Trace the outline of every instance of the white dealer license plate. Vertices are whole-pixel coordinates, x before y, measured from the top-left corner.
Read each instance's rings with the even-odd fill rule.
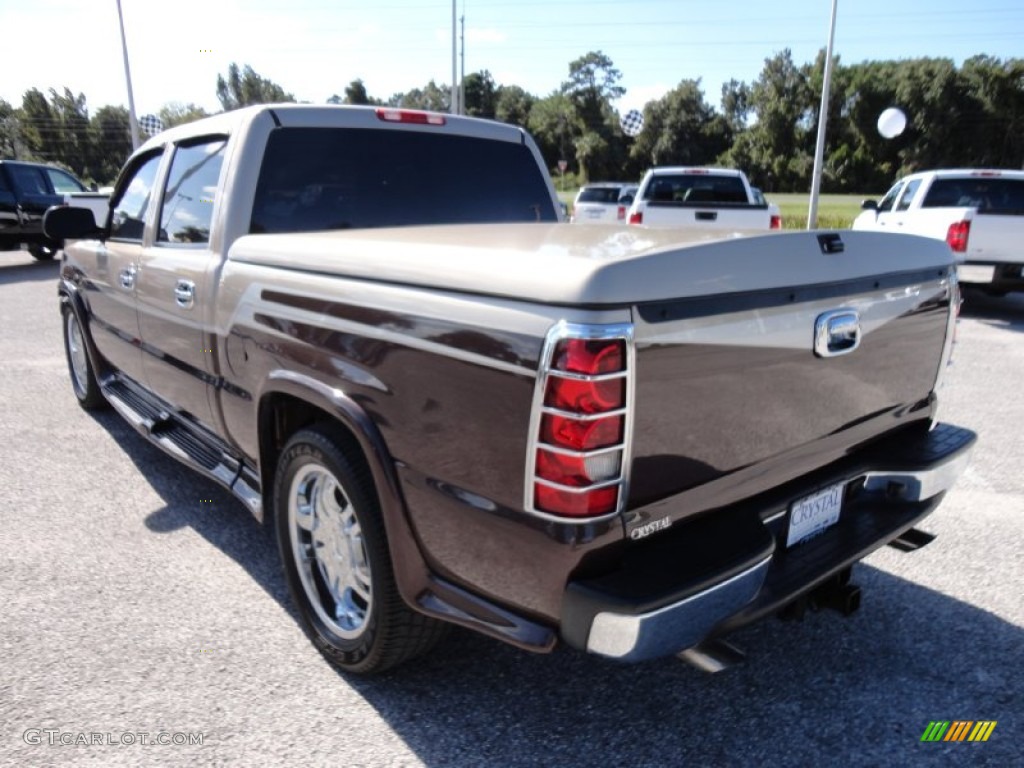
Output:
[[[794,502],[791,508],[787,547],[792,546],[836,523],[839,519],[845,483],[839,483],[814,494]]]

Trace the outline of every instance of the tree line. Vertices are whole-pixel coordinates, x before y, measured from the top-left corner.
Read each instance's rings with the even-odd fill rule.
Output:
[[[461,100],[466,114],[524,126],[534,137],[552,173],[563,160],[573,180],[636,179],[652,165],[721,165],[742,168],[757,185],[770,192],[806,191],[810,186],[825,58],[822,50],[814,62],[796,65],[788,48],[766,59],[759,77],[751,83],[732,80],[722,86],[718,107],[708,102],[700,79],[685,79],[659,99],[644,105],[645,129],[635,138],[623,134],[615,102],[625,94],[621,73],[606,54],[593,50],[569,63],[567,80],[543,98],[514,85],[498,84],[487,70],[465,76]],[[929,58],[844,64],[836,57],[833,69],[822,189],[826,192],[880,192],[902,173],[937,167],[1024,168],[1024,59],[1002,59],[978,54],[957,67],[951,59]],[[34,88],[27,91],[17,108],[0,98],[0,156],[60,163],[85,179],[105,184],[113,179],[131,149],[127,110],[120,106],[103,106],[90,116],[84,95],[50,88],[48,95]],[[296,100],[290,92],[251,69],[232,63],[225,76],[217,75],[216,93],[223,111],[254,104]],[[361,78],[325,100],[329,103],[397,106],[440,111],[449,110],[452,89],[436,82],[382,99],[370,96]],[[880,112],[892,105],[901,108],[909,118],[906,130],[893,140],[881,137],[876,126]],[[166,128],[207,115],[194,104],[169,103],[158,113]]]

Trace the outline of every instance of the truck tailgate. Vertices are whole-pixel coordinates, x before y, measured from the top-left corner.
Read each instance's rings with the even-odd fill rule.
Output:
[[[636,406],[629,507],[634,509],[674,496],[658,510],[676,519],[750,496],[831,463],[885,433],[932,415],[931,395],[949,327],[950,267],[902,269],[897,262],[887,275],[844,276],[832,282],[804,282],[821,271],[822,252],[810,236],[802,241],[787,240],[787,274],[762,281],[777,288],[640,303],[634,307],[636,350]],[[834,349],[816,342],[816,325],[827,328],[838,317],[858,324],[858,346],[847,352],[840,328]],[[747,268],[770,272],[771,253]],[[856,263],[859,255],[848,245],[842,261]]]
[[[968,240],[968,248],[965,257],[968,261],[1024,263],[1024,213],[988,213],[976,212],[973,219]]]
[[[714,204],[703,206],[685,203],[647,201],[643,213],[643,225],[650,227],[674,227],[720,229],[768,230],[770,225],[770,214],[768,208],[763,206],[745,205]]]

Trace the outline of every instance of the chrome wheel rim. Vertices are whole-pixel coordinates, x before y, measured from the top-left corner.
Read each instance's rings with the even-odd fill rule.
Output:
[[[69,310],[67,315],[66,324],[68,352],[71,370],[76,390],[81,393],[86,392],[88,377],[88,363],[83,336],[81,329],[73,312]]]
[[[301,468],[292,481],[288,501],[289,530],[294,558],[306,597],[322,622],[342,638],[353,639],[361,634],[369,618],[372,608],[371,572],[361,529],[354,507],[337,478],[321,464],[310,464]]]

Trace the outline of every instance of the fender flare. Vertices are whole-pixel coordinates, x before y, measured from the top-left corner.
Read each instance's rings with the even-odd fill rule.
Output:
[[[358,444],[368,464],[374,483],[386,532],[393,570],[399,593],[410,607],[418,609],[417,599],[429,586],[429,571],[409,521],[394,462],[376,424],[366,411],[340,388],[330,386],[315,378],[295,371],[281,369],[270,372],[265,387],[259,392],[257,412],[262,485],[272,493],[272,480],[275,468],[265,466],[263,436],[269,397],[276,394],[287,395],[315,407],[329,415],[347,429]],[[272,503],[266,503],[265,509],[273,509]]]

